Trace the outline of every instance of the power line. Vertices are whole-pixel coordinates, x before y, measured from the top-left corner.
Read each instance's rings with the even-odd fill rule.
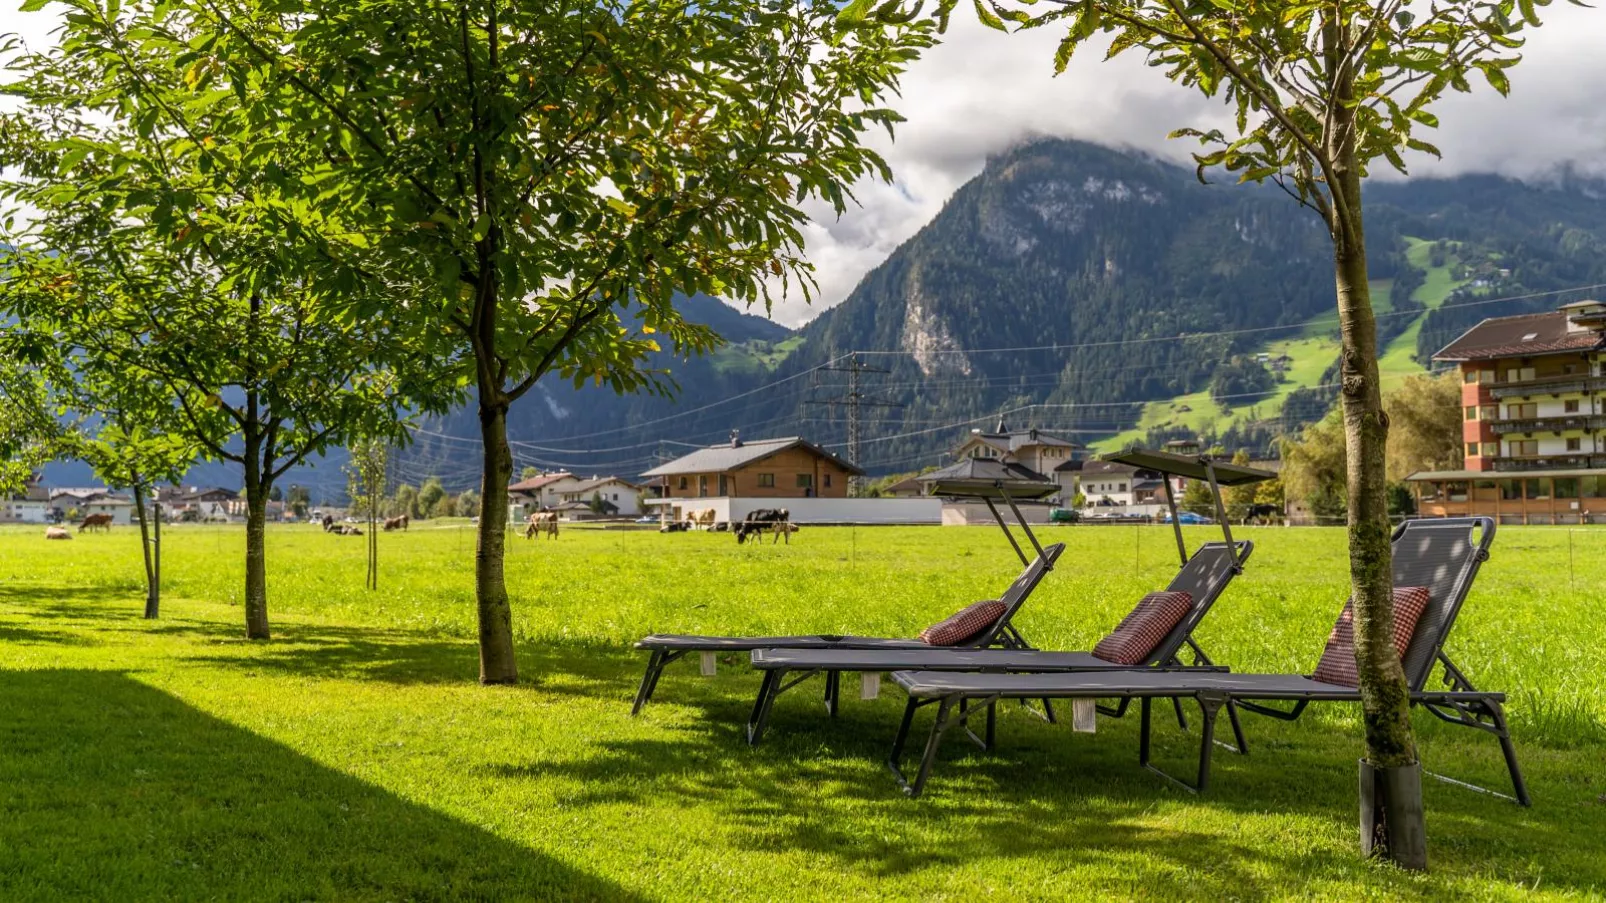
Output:
[[[867,408],[900,409],[904,407],[903,403],[874,398],[861,391],[860,376],[865,373],[891,373],[888,369],[866,365],[860,359],[858,353],[850,354],[848,366],[822,366],[816,370],[847,372],[849,380],[847,394],[825,399],[810,399],[805,401],[805,405],[829,405],[834,410],[837,405],[845,404],[848,410],[848,437],[847,448],[848,460],[854,467],[859,467],[862,424],[862,411]],[[850,479],[850,487],[857,488],[857,476]]]

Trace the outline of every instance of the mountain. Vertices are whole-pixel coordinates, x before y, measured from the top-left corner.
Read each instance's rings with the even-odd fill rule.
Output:
[[[1083,142],[1038,139],[996,155],[931,221],[866,276],[847,299],[795,332],[707,297],[685,298],[681,309],[727,336],[729,346],[686,362],[663,353],[652,362],[679,383],[675,397],[627,396],[546,379],[510,412],[509,431],[518,465],[627,475],[739,429],[750,438],[801,434],[829,446],[844,443],[851,381],[864,401],[862,464],[877,474],[937,463],[966,430],[1002,413],[1012,426],[1038,426],[1102,447],[1192,434],[1265,455],[1276,436],[1321,416],[1330,404],[1338,351],[1330,247],[1319,220],[1273,186],[1198,183],[1192,168]],[[1532,184],[1480,174],[1453,179],[1370,183],[1367,187],[1368,250],[1385,388],[1423,368],[1432,352],[1482,317],[1549,309],[1579,295],[1559,294],[1485,303],[1606,281],[1606,185],[1570,177]],[[476,415],[465,410],[431,421],[395,465],[396,477],[411,483],[434,473],[453,489],[474,485],[479,474]],[[337,491],[343,479],[321,467],[317,479]],[[853,351],[865,370],[847,373]]]

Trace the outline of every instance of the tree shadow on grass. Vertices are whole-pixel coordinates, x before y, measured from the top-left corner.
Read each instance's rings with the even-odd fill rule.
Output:
[[[1253,899],[1287,896],[1316,874],[1369,884],[1378,881],[1404,895],[1421,893],[1408,876],[1367,866],[1352,843],[1331,844],[1355,832],[1355,760],[1334,752],[1330,729],[1320,723],[1286,725],[1249,718],[1250,757],[1218,750],[1210,793],[1190,796],[1137,766],[1136,718],[1102,723],[1098,737],[1079,736],[1016,711],[1000,717],[1000,748],[980,754],[956,732],[949,735],[925,798],[906,800],[883,766],[901,704],[849,702],[835,721],[824,717],[815,698],[780,706],[763,747],[748,749],[743,730],[748,704],[714,689],[678,693],[677,710],[660,722],[663,737],[603,740],[583,759],[515,757],[488,770],[503,780],[558,780],[568,787],[566,806],[655,805],[710,807],[753,850],[796,850],[833,859],[844,868],[883,878],[963,865],[982,857],[1061,859],[1109,876],[1111,894],[1136,876],[1145,895]],[[1577,802],[1527,810],[1489,797],[1429,782],[1430,848],[1464,880],[1513,888],[1542,877],[1547,886],[1589,890],[1606,881],[1606,866],[1591,859],[1577,837],[1582,823],[1606,828],[1606,805],[1580,823]],[[1493,739],[1468,731],[1461,737],[1440,737],[1424,751],[1428,767],[1499,788],[1505,772]],[[1156,761],[1170,773],[1192,777],[1198,734],[1183,733],[1165,711],[1156,714]],[[1271,817],[1329,825],[1318,842],[1248,840],[1228,826]],[[931,715],[918,722],[909,756],[917,761]],[[1208,816],[1208,825],[1187,818],[1189,808]],[[1555,765],[1541,785],[1557,788]],[[1178,809],[1178,815],[1150,819],[1156,810]]]
[[[0,847],[7,851],[0,875],[0,899],[85,899],[558,899],[639,900],[622,887],[321,765],[282,745],[198,711],[163,692],[115,672],[76,670],[0,671]]]
[[[371,681],[401,685],[472,683],[478,676],[478,648],[472,638],[444,638],[397,630],[290,624],[276,629],[275,639],[266,643],[242,640],[223,644],[228,651],[186,656],[190,661],[251,671],[301,677]],[[639,657],[615,647],[561,640],[547,642],[520,644],[517,654],[524,688],[548,693],[617,699],[627,703],[636,688],[631,672]]]

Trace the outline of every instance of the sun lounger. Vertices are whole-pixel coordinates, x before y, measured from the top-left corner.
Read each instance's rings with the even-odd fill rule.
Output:
[[[1297,675],[1170,671],[1050,674],[969,674],[906,670],[891,677],[910,697],[887,763],[907,794],[918,797],[925,785],[945,732],[1002,699],[1137,699],[1141,701],[1140,764],[1197,793],[1208,787],[1215,721],[1222,707],[1236,706],[1280,718],[1295,719],[1313,701],[1360,701],[1357,689]],[[1444,644],[1495,534],[1495,523],[1488,517],[1408,521],[1396,530],[1393,542],[1395,587],[1426,587],[1429,597],[1402,660],[1413,704],[1422,706],[1440,719],[1491,733],[1499,740],[1515,793],[1511,797],[1448,778],[1453,783],[1495,794],[1526,806],[1530,804],[1503,710],[1504,693],[1478,691],[1444,651]],[[1192,785],[1166,775],[1150,762],[1151,704],[1155,698],[1193,698],[1204,712],[1197,775]],[[907,779],[900,764],[916,709],[936,704],[937,716],[913,781]],[[1427,682],[1437,666],[1443,666],[1445,689],[1427,689]],[[1295,703],[1286,712],[1263,704],[1280,700]],[[1239,751],[1248,751],[1239,734]]]
[[[750,744],[756,745],[763,736],[774,701],[780,694],[816,674],[825,674],[827,681],[838,688],[841,672],[873,673],[910,670],[976,672],[1072,672],[1184,667],[1183,650],[1188,648],[1192,667],[1216,668],[1194,639],[1193,632],[1253,551],[1252,542],[1239,541],[1235,555],[1232,546],[1222,541],[1203,544],[1186,562],[1165,590],[1190,593],[1191,606],[1186,615],[1154,644],[1138,664],[1115,663],[1088,652],[1060,652],[1025,649],[926,647],[914,649],[881,647],[855,649],[812,647],[762,648],[752,651],[752,664],[765,675],[746,730]],[[991,745],[995,729],[994,711],[988,711],[985,747]],[[1051,706],[1045,706],[1045,714],[1053,721]],[[1124,709],[1108,713],[1122,715]]]
[[[648,665],[634,702],[632,714],[637,714],[651,698],[665,666],[690,653],[715,653],[748,652],[758,649],[925,649],[931,647],[917,639],[907,639],[820,635],[741,637],[654,634],[636,643],[636,648],[651,652]],[[998,600],[1004,603],[1004,610],[993,623],[967,642],[966,646],[976,648],[995,646],[1012,649],[1030,649],[1029,644],[1012,623],[1013,618],[1055,563],[1066,547],[1062,542],[1044,547]],[[828,709],[834,713],[839,695],[836,675],[829,675],[826,683],[825,698]]]

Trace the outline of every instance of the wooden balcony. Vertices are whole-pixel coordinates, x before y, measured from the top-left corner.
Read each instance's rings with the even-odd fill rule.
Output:
[[[1548,455],[1528,456],[1508,456],[1491,459],[1493,472],[1512,472],[1606,468],[1606,455],[1593,455],[1585,453],[1564,453]]]
[[[1492,432],[1502,434],[1548,432],[1561,432],[1571,430],[1593,430],[1606,429],[1606,416],[1585,414],[1575,414],[1545,417],[1496,420],[1488,422]]]
[[[1583,375],[1564,375],[1541,377],[1524,381],[1494,383],[1490,391],[1490,396],[1495,399],[1541,395],[1556,395],[1606,389],[1606,378]]]

